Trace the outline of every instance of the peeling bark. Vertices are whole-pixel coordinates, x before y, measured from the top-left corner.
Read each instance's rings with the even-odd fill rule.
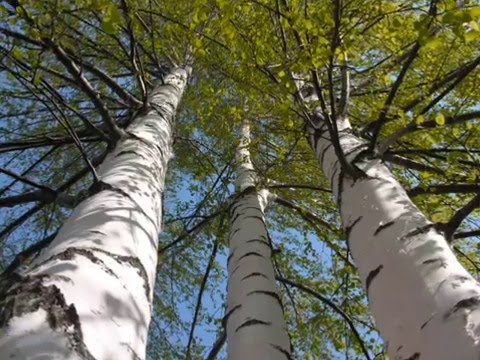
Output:
[[[188,71],[176,68],[149,96],[146,111],[135,119],[97,171],[99,179],[89,190],[89,197],[80,203],[56,236],[30,264],[17,272],[4,273],[0,283],[0,352],[2,358],[33,359],[114,359],[119,360],[144,359],[157,259],[157,241],[162,225],[162,195],[167,164],[170,158],[175,112],[186,84]]]
[[[373,158],[364,151],[369,147],[366,141],[355,136],[347,119],[338,118],[337,122],[340,144],[348,162],[359,169],[364,174],[355,180],[339,169],[340,165],[325,124],[319,123],[316,129],[309,125],[310,143],[339,203],[340,212],[351,252],[368,295],[370,307],[378,329],[385,341],[391,359],[462,360],[478,359],[480,346],[480,285],[458,262],[443,235],[413,204],[405,191],[379,159]]]

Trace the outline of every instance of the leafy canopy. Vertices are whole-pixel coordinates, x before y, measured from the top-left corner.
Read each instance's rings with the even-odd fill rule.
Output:
[[[93,169],[112,145],[116,127],[123,128],[143,106],[148,90],[174,66],[193,65],[193,74],[178,116],[174,149],[168,177],[166,228],[160,239],[160,258],[149,354],[152,359],[184,359],[195,308],[200,309],[190,353],[193,359],[207,354],[221,328],[225,296],[228,221],[225,210],[233,191],[237,127],[244,117],[253,123],[252,155],[261,183],[295,206],[274,206],[268,214],[268,225],[275,248],[275,266],[281,276],[316,292],[317,296],[283,283],[280,288],[297,358],[362,358],[366,347],[370,357],[383,358],[383,346],[368,313],[365,296],[357,278],[336,211],[336,203],[305,139],[305,125],[313,109],[320,106],[325,114],[339,115],[348,103],[348,115],[358,135],[367,139],[409,192],[421,210],[452,233],[459,258],[470,271],[478,272],[478,217],[475,193],[479,190],[478,137],[480,5],[474,1],[435,0],[427,1],[338,0],[317,2],[305,0],[202,0],[184,1],[132,0],[9,1],[0,6],[0,104],[0,160],[1,248],[4,267],[20,251],[53,233],[72,210],[57,194],[69,195],[74,203],[95,178]],[[205,289],[199,290],[215,241],[219,246]],[[322,300],[324,296],[338,306],[346,316]],[[358,329],[360,343],[350,327]],[[349,72],[349,90],[344,79]]]

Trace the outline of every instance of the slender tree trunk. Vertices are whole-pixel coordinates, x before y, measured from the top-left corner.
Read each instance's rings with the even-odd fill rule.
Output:
[[[271,258],[271,247],[265,223],[264,211],[268,204],[271,197],[267,190],[257,191],[255,186],[256,180],[256,175],[251,162],[248,148],[249,142],[249,132],[248,125],[245,121],[242,126],[241,141],[237,151],[237,160],[238,164],[236,185],[237,197],[230,207],[231,225],[229,238],[230,246],[230,254],[228,260],[228,303],[226,317],[227,340],[228,346],[227,351],[229,360],[266,360],[291,359],[291,354],[290,342],[283,314],[282,304],[275,283],[275,276]]]
[[[175,112],[185,86],[188,74],[186,70],[176,69],[164,79],[164,83],[156,87],[149,96],[148,110],[136,118],[116,147],[107,157],[98,170],[99,181],[90,189],[92,195],[78,206],[53,241],[27,268],[12,274],[4,274],[0,284],[0,357],[6,359],[144,359],[157,259],[157,241],[162,225],[162,195],[167,164],[170,157]]]
[[[380,160],[362,155],[367,146],[366,142],[353,134],[349,121],[345,119],[338,119],[340,144],[347,161],[361,169],[366,175],[354,180],[342,170],[325,124],[320,122],[318,129],[309,128],[311,144],[327,178],[331,181],[332,190],[336,196],[349,246],[368,296],[370,307],[391,359],[402,360],[471,360],[480,358],[480,287],[471,275],[460,265],[443,236],[411,201],[402,187]]]

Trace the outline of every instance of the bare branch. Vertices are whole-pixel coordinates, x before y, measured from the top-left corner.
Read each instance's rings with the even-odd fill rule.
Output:
[[[203,220],[199,222],[191,228],[186,230],[173,241],[167,244],[158,250],[158,254],[161,254],[176,245],[189,236],[196,233],[201,230],[204,226],[206,226],[208,222],[226,211],[226,209],[224,208],[211,214],[205,217]]]
[[[79,81],[82,88],[93,103],[99,112],[112,137],[113,142],[116,142],[122,136],[123,132],[114,121],[105,105],[96,91],[82,73],[76,64],[61,47],[51,40],[45,40],[46,44],[51,48],[52,48],[59,61],[62,62],[69,72]]]
[[[16,270],[21,266],[32,261],[32,258],[53,241],[57,234],[58,230],[41,240],[31,245],[20,253],[18,253],[14,260],[5,268],[2,274],[3,275],[10,273]]]
[[[348,61],[346,52],[343,52],[343,58],[344,56],[343,62],[341,66],[341,93],[338,112],[340,117],[346,117],[348,114],[348,108],[350,97],[350,75],[348,67]]]
[[[15,220],[6,226],[0,233],[0,241],[6,236],[27,220],[33,215],[42,209],[42,208],[49,203],[44,202],[40,202],[35,206],[26,211]],[[72,176],[59,187],[55,191],[55,193],[62,193],[86,175],[91,169],[87,166],[86,166]],[[93,159],[92,164],[96,166],[101,163],[104,159],[108,151],[105,151],[97,157]]]
[[[80,57],[75,57],[75,61],[81,65],[84,68],[106,84],[115,93],[123,100],[129,105],[136,108],[143,106],[142,102],[128,92],[122,87],[111,77],[96,66],[84,61]],[[70,56],[74,55],[69,51]]]
[[[444,230],[445,236],[449,244],[454,239],[453,235],[460,225],[465,219],[467,217],[476,209],[480,206],[480,193],[475,196],[464,206],[457,211],[455,213],[448,222],[442,226],[442,230]]]
[[[414,132],[432,128],[439,127],[435,120],[429,120],[418,124],[414,121],[412,121],[404,127],[398,129],[392,134],[388,136],[383,140],[382,140],[377,148],[378,154],[382,155],[393,143],[397,141],[401,138],[409,134]],[[445,125],[450,125],[467,121],[475,119],[480,118],[480,111],[471,112],[458,115],[448,116],[445,117]]]
[[[212,250],[200,287],[198,295],[195,309],[188,340],[186,354],[186,360],[190,360],[190,350],[193,339],[194,332],[201,306],[203,293],[205,289],[207,281],[217,253],[218,245],[218,241],[215,241]]]
[[[213,345],[212,348],[209,353],[205,359],[206,360],[215,360],[218,354],[225,343],[226,341],[226,332],[227,331],[223,330],[222,331],[218,336]]]
[[[26,175],[38,165],[57,150],[59,146],[55,146],[53,147],[42,155],[26,169],[19,175],[24,176]],[[1,196],[13,186],[18,180],[15,179],[1,189],[0,190],[0,196]]]
[[[476,269],[477,273],[480,273],[480,268],[476,262],[474,261],[467,255],[456,246],[453,246],[453,249],[464,258]]]
[[[398,165],[415,170],[429,172],[439,174],[443,174],[445,173],[442,169],[421,163],[405,157],[388,153],[383,154],[383,159],[392,163]]]
[[[408,70],[416,57],[420,48],[420,44],[417,42],[412,49],[409,56],[406,60],[389,92],[389,93],[380,112],[380,114],[377,120],[374,124],[372,130],[371,150],[375,149],[377,138],[380,132],[382,127],[386,121],[389,110],[398,91],[406,75]]]
[[[276,279],[280,282],[287,284],[296,288],[313,296],[322,302],[343,318],[347,323],[358,342],[365,356],[365,358],[370,360],[371,358],[367,349],[358,331],[353,323],[353,321],[340,307],[324,296],[310,288],[302,284],[300,284],[285,278],[276,276]]]
[[[50,192],[55,195],[55,191],[49,187],[38,183],[21,175],[19,175],[7,169],[1,168],[0,169],[0,173],[3,173],[17,180],[18,181],[22,182],[31,186],[42,190],[43,191]]]
[[[137,44],[135,38],[134,30],[133,29],[128,7],[126,0],[121,0],[123,14],[127,24],[127,31],[129,39],[130,45],[130,61],[134,70],[137,81],[142,97],[143,101],[145,101],[147,97],[147,91],[144,80],[144,74],[139,67],[138,63],[141,63],[140,59],[137,52]]]
[[[8,197],[0,198],[0,207],[12,207],[21,204],[32,202],[37,202],[42,201],[40,202],[50,203],[54,201],[57,195],[51,191],[37,190],[39,191],[35,191],[27,192],[22,194],[10,196]]]
[[[331,224],[325,221],[306,209],[285,198],[275,195],[273,200],[280,205],[287,207],[294,210],[303,218],[308,222],[312,222],[318,223],[325,227],[331,231],[338,234],[339,230],[331,225]]]
[[[428,93],[430,95],[434,93],[453,80],[455,80],[455,86],[477,67],[480,63],[480,56],[467,63],[462,65],[456,69],[449,72],[442,78],[435,81],[431,87],[429,88]],[[425,98],[424,96],[418,96],[417,98],[411,101],[406,105],[401,108],[406,112],[412,110],[415,106],[421,103]]]
[[[457,193],[476,193],[480,192],[480,184],[471,184],[465,183],[467,184],[447,184],[449,185],[442,184],[423,187],[418,186],[411,189],[407,191],[407,192],[410,197],[414,197],[419,195],[428,194],[434,194]]]
[[[461,232],[454,234],[454,239],[458,239],[471,237],[475,237],[480,236],[480,229],[476,229],[478,230],[473,230],[469,231]]]
[[[266,187],[270,189],[280,189],[284,188],[289,189],[305,189],[318,191],[331,193],[331,190],[325,188],[319,187],[313,185],[301,184],[273,184],[271,185],[267,185]]]

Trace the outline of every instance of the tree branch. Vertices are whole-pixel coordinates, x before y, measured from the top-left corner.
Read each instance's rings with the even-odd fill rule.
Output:
[[[368,351],[355,326],[351,318],[337,305],[319,293],[310,288],[303,285],[287,279],[277,276],[276,279],[280,282],[284,283],[297,288],[302,291],[307,293],[313,296],[325,304],[344,319],[350,328],[358,342],[362,351],[367,359],[370,360],[371,358]]]
[[[50,48],[52,48],[55,54],[61,63],[63,63],[66,68],[79,82],[83,90],[90,99],[97,109],[109,131],[114,143],[121,138],[123,131],[120,129],[111,116],[107,108],[96,91],[88,81],[75,63],[61,47],[52,41],[47,39],[45,42]]]
[[[414,197],[419,195],[428,194],[434,194],[457,193],[476,193],[480,192],[480,184],[471,184],[465,183],[467,184],[449,184],[447,185],[443,184],[435,185],[424,187],[418,186],[408,190],[407,193],[410,197]]]
[[[225,332],[224,328],[215,341],[209,353],[205,359],[206,360],[215,360],[218,354],[226,341],[226,330]]]
[[[430,120],[417,124],[414,120],[402,128],[397,129],[394,133],[388,136],[383,140],[382,140],[377,148],[378,153],[381,155],[388,150],[389,146],[403,137],[411,133],[418,131],[432,128],[439,127],[435,120]],[[476,119],[480,117],[480,111],[476,111],[463,114],[445,117],[445,125],[449,125]]]
[[[380,109],[380,114],[377,120],[373,125],[372,132],[370,150],[374,149],[376,145],[376,141],[382,127],[386,121],[389,109],[392,104],[397,92],[405,77],[410,66],[413,62],[417,55],[421,45],[417,42],[412,49],[409,55],[399,73],[387,97],[381,110]]]
[[[78,63],[85,69],[102,81],[116,94],[129,105],[135,108],[139,108],[143,106],[143,102],[139,100],[127,91],[117,83],[114,79],[104,72],[99,68],[85,61],[80,58],[75,56],[75,60]],[[74,56],[69,50],[69,56]]]
[[[161,253],[165,252],[182,241],[183,240],[192,234],[199,231],[211,220],[226,211],[226,209],[222,209],[220,210],[215,212],[207,216],[201,221],[199,222],[191,228],[187,230],[186,230],[173,241],[164,246],[158,250],[158,254],[163,254]]]
[[[203,293],[205,289],[208,278],[216,256],[218,247],[218,241],[215,241],[212,250],[210,257],[208,261],[207,267],[203,276],[198,295],[194,315],[192,322],[188,340],[186,354],[186,360],[190,360],[190,350],[195,328],[200,310],[202,299]]]
[[[457,211],[455,213],[448,222],[442,226],[442,230],[444,230],[445,235],[447,242],[451,243],[455,237],[453,235],[460,225],[465,219],[469,215],[476,209],[480,206],[480,193],[475,196],[464,206]]]
[[[392,163],[398,165],[415,170],[429,172],[439,174],[443,174],[445,173],[442,169],[421,163],[405,157],[389,153],[385,153],[382,157],[383,159]]]
[[[266,185],[266,188],[271,189],[280,189],[284,188],[289,189],[305,189],[318,191],[331,193],[331,190],[324,188],[306,184],[273,184],[271,185]]]
[[[480,268],[477,263],[473,261],[470,257],[460,250],[457,246],[453,246],[453,249],[470,263],[476,270],[478,274],[480,272]]]
[[[45,192],[49,192],[55,195],[55,191],[49,187],[38,183],[25,177],[26,176],[19,175],[7,169],[1,168],[0,169],[0,173],[3,173],[13,178],[18,181],[20,181],[33,187],[40,189]]]
[[[476,229],[478,230],[473,230],[469,231],[461,232],[454,234],[454,239],[458,239],[472,237],[480,236],[480,229]]]

